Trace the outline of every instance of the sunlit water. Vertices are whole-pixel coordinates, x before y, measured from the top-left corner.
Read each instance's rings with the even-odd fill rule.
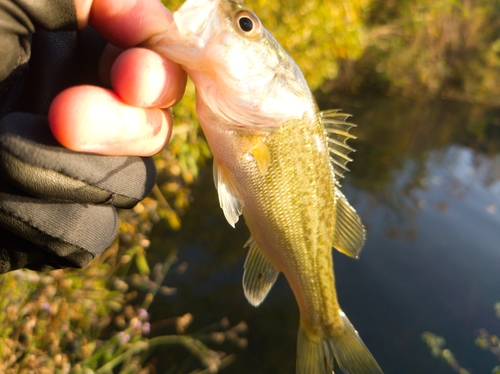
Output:
[[[352,171],[342,183],[345,194],[358,211],[367,228],[367,241],[359,260],[353,260],[335,252],[335,270],[340,304],[386,373],[454,373],[445,363],[433,357],[422,339],[422,333],[430,331],[445,338],[448,347],[455,355],[461,365],[475,373],[488,373],[496,364],[494,356],[475,346],[476,329],[485,328],[496,334],[500,333],[500,320],[496,318],[493,306],[500,298],[500,127],[497,121],[500,113],[493,109],[454,103],[420,103],[371,98],[352,100],[340,99],[321,102],[321,107],[339,107],[355,115],[357,141],[349,143],[358,150],[351,165]],[[182,231],[174,233],[159,229],[155,230],[151,258],[158,261],[174,245],[179,251],[179,263],[187,262],[188,266],[184,273],[171,272],[165,281],[166,285],[179,288],[177,295],[162,298],[153,305],[153,318],[161,319],[190,312],[195,316],[192,331],[226,317],[234,324],[244,319],[249,326],[247,350],[224,347],[238,354],[238,361],[223,372],[230,373],[293,373],[295,365],[295,349],[299,309],[282,275],[264,303],[258,309],[250,306],[242,294],[241,279],[246,252],[242,247],[250,234],[241,221],[234,230],[227,224],[219,207],[208,164],[196,188],[192,207],[184,218]],[[159,363],[170,364],[182,349],[160,359]]]

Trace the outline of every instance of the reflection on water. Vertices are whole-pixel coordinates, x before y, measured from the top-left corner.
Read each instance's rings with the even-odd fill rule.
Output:
[[[500,299],[500,139],[499,112],[494,109],[447,102],[414,103],[385,98],[337,99],[334,103],[320,102],[321,107],[339,107],[356,115],[352,120],[360,126],[354,132],[359,138],[351,143],[357,150],[351,172],[343,182],[343,191],[358,211],[368,230],[367,241],[358,262],[335,252],[335,265],[339,302],[386,373],[453,373],[446,365],[432,357],[420,336],[425,330],[446,337],[448,347],[454,352],[461,365],[478,373],[488,373],[495,364],[494,357],[474,346],[475,329],[485,328],[494,333],[500,332],[500,322],[495,316],[493,304]],[[244,319],[249,325],[249,347],[237,352],[238,361],[227,369],[226,373],[290,373],[294,371],[298,312],[293,296],[282,276],[264,303],[257,309],[250,306],[242,295],[241,280],[245,251],[242,247],[250,234],[242,222],[234,230],[227,224],[219,207],[210,170],[205,170],[198,184],[192,208],[183,219],[183,229],[176,234],[157,227],[153,240],[151,261],[162,259],[166,248],[174,246],[179,249],[179,261],[189,263],[183,274],[170,273],[166,285],[180,289],[177,295],[163,299],[152,306],[153,317],[158,319],[190,312],[194,314],[193,330],[227,317],[234,324]],[[160,358],[160,363],[172,363],[173,355]]]

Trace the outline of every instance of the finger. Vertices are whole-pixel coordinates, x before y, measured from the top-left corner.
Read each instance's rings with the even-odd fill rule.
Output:
[[[118,57],[124,50],[113,45],[108,43],[105,47],[102,53],[99,63],[99,77],[102,84],[106,87],[111,87],[111,82],[110,73],[113,65]]]
[[[95,28],[103,37],[115,45],[123,48],[134,46],[147,39],[158,32],[164,31],[173,20],[171,12],[165,8],[159,0],[75,0],[79,27],[82,28],[89,24]]]
[[[148,109],[134,107],[124,104],[115,93],[103,88],[92,86],[77,86],[68,89],[59,94],[52,103],[49,112],[49,122],[52,132],[57,140],[65,147],[75,151],[86,152],[108,155],[150,156],[160,151],[169,139],[172,125],[172,118],[171,111],[154,108]]]
[[[141,107],[170,107],[177,103],[183,96],[185,89],[187,76],[183,69],[178,65],[150,50],[139,48],[132,48],[122,53],[116,60],[111,70],[111,80],[112,86],[121,99],[128,104]]]
[[[80,30],[84,28],[88,25],[88,19],[93,0],[74,0],[78,22],[78,29],[81,29]]]

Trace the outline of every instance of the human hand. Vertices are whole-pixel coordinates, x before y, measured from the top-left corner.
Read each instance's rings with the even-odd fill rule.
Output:
[[[186,75],[180,66],[149,50],[140,48],[131,48],[117,56],[121,52],[117,47],[109,46],[104,50],[100,63],[100,75],[102,80],[111,83],[114,91],[88,86],[73,87],[61,93],[52,103],[49,114],[49,120],[53,133],[60,143],[73,150],[103,154],[145,156],[154,154],[161,150],[169,136],[172,123],[171,111],[160,108],[170,107],[180,100],[185,88]],[[146,40],[153,35],[166,29],[172,19],[172,14],[158,1],[123,0],[118,2],[111,0],[76,0],[76,7],[79,29],[89,24],[114,45],[123,48],[130,48]]]
[[[178,66],[147,50],[132,48],[120,54],[116,47],[107,46],[102,54],[104,43],[87,29],[77,34],[73,32],[50,32],[46,29],[75,29],[90,24],[111,42],[123,48],[135,45],[169,24],[172,15],[158,1],[122,0],[76,0],[76,14],[71,0],[56,2],[40,0],[20,9],[26,17],[10,17],[0,12],[0,18],[7,18],[7,30],[0,28],[0,50],[12,51],[0,60],[0,144],[0,273],[23,267],[40,270],[62,267],[82,267],[104,250],[116,236],[117,220],[114,206],[131,207],[148,194],[154,184],[155,171],[152,159],[137,157],[110,157],[72,152],[57,145],[48,128],[47,113],[54,136],[64,145],[73,150],[108,155],[151,155],[160,150],[168,139],[172,122],[170,110],[161,108],[170,106],[179,100],[184,90],[186,76]],[[112,83],[113,91],[98,86],[97,71],[104,82]],[[30,51],[27,35],[35,30]],[[52,102],[53,97],[67,86],[73,86],[61,92]]]

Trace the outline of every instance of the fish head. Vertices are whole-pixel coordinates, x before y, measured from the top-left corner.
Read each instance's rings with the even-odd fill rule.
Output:
[[[303,75],[296,64],[275,39],[265,28],[258,17],[239,0],[187,0],[178,11],[173,14],[173,22],[165,33],[156,36],[150,41],[148,46],[172,60],[182,65],[195,84],[199,98],[217,116],[234,126],[241,127],[277,127],[291,119],[300,119],[311,106],[311,94]]]

